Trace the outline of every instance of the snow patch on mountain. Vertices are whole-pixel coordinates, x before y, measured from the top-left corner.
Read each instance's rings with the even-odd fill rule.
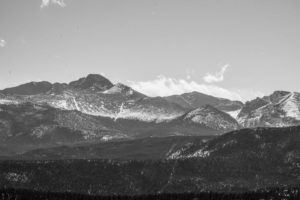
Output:
[[[105,135],[100,139],[105,142],[117,139],[128,138],[128,136],[124,134],[119,134],[115,135]]]
[[[19,102],[14,100],[4,99],[0,99],[0,104],[8,104],[6,105],[13,104],[18,104]]]
[[[76,110],[79,110],[80,112],[80,109],[76,100],[74,96],[72,99],[74,103]]]
[[[124,103],[122,103],[119,110],[119,114],[118,112],[114,119],[116,121],[121,115],[122,117],[122,113],[124,112]]]
[[[190,148],[191,145],[184,147],[176,151],[167,157],[167,159],[172,159],[170,160],[178,159],[195,158],[205,158],[210,156],[213,151],[211,151],[205,150],[205,147],[197,150],[193,152],[189,153],[185,152]]]
[[[118,115],[118,118],[131,119],[133,119],[148,122],[154,122],[158,123],[166,121],[170,121],[180,116],[180,114],[167,113],[153,112],[146,111],[140,110],[127,109],[123,109]]]
[[[120,83],[118,83],[109,89],[104,91],[103,94],[122,94],[128,96],[133,95],[134,93],[134,91],[129,87]]]
[[[211,151],[210,153],[210,151],[206,151],[206,150],[201,149],[199,150],[198,150],[192,154],[185,156],[188,158],[205,158],[209,156],[210,156]]]
[[[241,109],[237,109],[239,110],[231,111],[226,111],[228,112],[224,111],[225,112],[235,119],[237,119],[238,114],[240,113]]]
[[[283,107],[283,109],[286,113],[286,116],[289,117],[295,118],[296,120],[300,120],[300,100],[298,96],[298,99],[293,91],[289,98],[285,103]]]
[[[6,174],[5,177],[9,182],[24,183],[28,182],[29,180],[28,176],[26,174],[22,173],[23,174],[14,172],[10,172]]]

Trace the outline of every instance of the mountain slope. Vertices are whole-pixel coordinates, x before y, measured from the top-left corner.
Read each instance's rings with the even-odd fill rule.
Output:
[[[32,82],[20,85],[20,86],[9,88],[0,91],[0,93],[1,93],[5,95],[11,95],[15,94],[16,95],[34,95],[48,92],[52,88],[52,84],[48,82],[44,81],[45,82]]]
[[[89,89],[103,91],[113,87],[113,84],[106,78],[100,75],[96,74],[89,74],[87,77],[81,78],[75,81],[73,81],[69,83],[69,87],[82,90]]]
[[[284,160],[284,163],[288,163],[300,167],[300,125],[295,127],[279,128],[264,128],[242,129],[225,134],[203,143],[194,143],[185,147],[169,156],[171,159],[199,158],[208,158],[220,157],[237,159],[242,156],[255,156],[264,159],[279,158]]]
[[[244,105],[242,102],[219,98],[196,92],[187,93],[180,95],[176,95],[165,97],[150,97],[138,92],[127,86],[120,83],[113,84],[106,78],[100,75],[95,74],[91,74],[86,77],[73,81],[68,84],[64,83],[33,82],[10,88],[5,89],[0,91],[0,104],[22,104],[27,102],[38,105],[45,104],[62,110],[79,111],[85,114],[102,117],[107,117],[113,120],[124,119],[137,120],[142,122],[153,123],[169,122],[179,118],[194,110],[201,108],[207,104],[215,108],[220,112],[215,112],[211,110],[212,115],[207,113],[205,117],[202,113],[202,120],[206,121],[205,126],[212,128],[216,130],[228,131],[236,129],[240,127],[282,127],[300,125],[300,93],[281,91],[276,91],[271,95],[249,101]],[[237,120],[239,124],[238,126],[232,118]],[[227,114],[231,115],[232,119],[228,117]],[[227,121],[225,124],[220,123]]]
[[[269,96],[266,96],[262,98],[258,98],[252,101],[247,102],[239,114],[237,118],[241,125],[245,127],[255,127],[259,126],[268,127],[280,127],[298,125],[300,124],[300,93],[292,92],[280,91],[276,91]]]
[[[220,130],[215,129],[196,123],[190,124],[183,121],[174,120],[159,122],[149,122],[132,119],[125,119],[121,118],[113,119],[108,117],[104,117],[89,115],[73,110],[62,110],[54,108],[46,104],[39,104],[23,103],[19,104],[0,105],[0,146],[16,152],[43,147],[63,145],[71,145],[81,143],[85,143],[104,142],[109,140],[132,139],[148,137],[160,137],[180,135],[190,136],[191,135],[212,135],[221,134]]]
[[[191,121],[195,123],[202,124],[213,129],[223,131],[231,131],[240,128],[240,127],[237,121],[228,114],[225,113],[209,105],[206,105],[189,112],[186,114],[182,116],[185,121]]]
[[[106,159],[129,160],[157,160],[164,159],[170,155],[173,152],[189,144],[197,141],[198,142],[212,138],[213,137],[207,136],[173,136],[171,137],[152,137],[144,138],[133,140],[117,141],[113,141],[91,144],[79,144],[66,146],[66,145],[57,147],[49,148],[41,148],[37,149],[18,155],[14,155],[8,154],[9,159],[26,160],[50,160],[73,159]]]
[[[164,97],[164,98],[170,102],[176,103],[189,110],[195,109],[202,106],[206,105],[210,105],[215,107],[220,110],[225,111],[233,111],[241,109],[243,105],[243,103],[238,101],[232,101],[227,99],[214,97],[212,96],[197,92],[193,92],[189,93],[185,93],[181,95],[175,95]]]
[[[107,79],[100,75],[91,74],[86,77],[72,82],[68,84],[53,84],[47,83],[46,86],[41,89],[33,84],[26,84],[12,89],[8,89],[1,91],[0,103],[4,104],[13,103],[20,103],[29,102],[35,104],[47,104],[55,108],[67,110],[76,110],[86,114],[97,116],[108,117],[115,119],[122,118],[135,119],[148,122],[169,120],[177,117],[185,113],[185,109],[179,105],[169,102],[163,98],[151,98],[136,91],[129,87],[119,83],[114,85]]]

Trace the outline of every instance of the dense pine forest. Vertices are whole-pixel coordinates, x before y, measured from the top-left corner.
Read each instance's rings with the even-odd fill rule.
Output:
[[[0,199],[3,200],[255,200],[259,199],[270,200],[278,200],[276,199],[285,200],[296,200],[300,199],[299,187],[294,187],[292,188],[276,188],[257,191],[241,193],[214,193],[210,192],[190,193],[182,193],[178,194],[176,193],[154,194],[134,196],[121,196],[117,195],[107,196],[93,196],[81,194],[71,193],[66,192],[64,193],[42,192],[38,191],[19,189],[0,189]]]
[[[110,195],[114,194],[127,195],[135,195],[159,193],[172,193],[176,192],[180,193],[200,191],[227,192],[244,192],[267,187],[283,187],[287,185],[298,185],[300,181],[296,178],[298,173],[296,168],[287,168],[291,165],[280,165],[273,162],[261,162],[253,157],[241,156],[237,163],[236,159],[229,161],[223,157],[214,158],[160,161],[127,161],[91,160],[38,161],[2,161],[0,164],[0,183],[2,187],[11,188],[22,188],[47,191],[60,192],[68,191],[96,195]],[[251,158],[251,162],[246,162]]]

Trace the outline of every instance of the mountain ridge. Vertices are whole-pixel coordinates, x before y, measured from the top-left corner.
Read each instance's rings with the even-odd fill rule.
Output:
[[[163,97],[149,97],[121,83],[114,84],[101,75],[95,74],[90,74],[80,79],[67,83],[32,82],[24,84],[11,88],[7,88],[0,91],[0,104],[12,104],[28,102],[35,104],[47,104],[52,107],[64,110],[76,110],[89,115],[108,117],[115,119],[128,119],[160,123],[160,122],[173,120],[190,112],[206,105],[210,105],[224,113],[223,116],[227,113],[237,121],[240,127],[255,127],[260,126],[275,127],[296,125],[300,124],[300,94],[296,92],[278,91],[274,91],[271,95],[245,102],[245,104],[239,101],[232,101],[227,99],[215,97],[197,92],[193,92]],[[229,126],[223,130],[230,130]]]
[[[300,124],[300,93],[295,92],[279,91],[274,91],[271,95],[262,97],[263,98],[257,98],[251,101],[246,102],[245,105],[237,117],[237,120],[245,127],[266,126],[268,127],[275,126],[273,127],[291,126]]]
[[[52,84],[47,81],[47,88],[40,90],[33,86],[24,84],[13,88],[3,89],[0,93],[5,92],[6,96],[1,98],[0,103],[16,103],[20,102],[45,103],[56,108],[71,110],[77,110],[84,113],[97,116],[101,116],[115,118],[123,118],[138,119],[142,121],[155,121],[159,122],[174,119],[182,115],[191,110],[196,108],[195,106],[188,108],[165,97],[149,97],[121,83],[113,84],[103,76],[94,74],[89,74],[87,77],[81,78],[68,84],[64,83],[56,83]],[[216,101],[220,101],[220,105],[225,103],[231,104],[230,100],[223,99],[205,95],[197,92],[198,96],[205,96],[207,100],[212,99]],[[22,92],[22,88],[26,86],[29,87],[31,92]],[[42,84],[40,82],[36,84]]]

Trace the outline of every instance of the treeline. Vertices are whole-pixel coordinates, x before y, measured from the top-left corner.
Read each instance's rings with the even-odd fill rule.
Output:
[[[263,190],[253,192],[237,193],[215,193],[211,192],[189,193],[175,194],[177,193],[169,194],[153,194],[149,195],[129,196],[120,196],[116,195],[108,196],[93,196],[82,194],[71,193],[67,192],[63,193],[47,192],[36,191],[32,190],[18,189],[0,189],[0,199],[3,200],[255,200],[259,199],[270,200],[300,200],[300,187],[295,187],[293,188],[279,188]]]

